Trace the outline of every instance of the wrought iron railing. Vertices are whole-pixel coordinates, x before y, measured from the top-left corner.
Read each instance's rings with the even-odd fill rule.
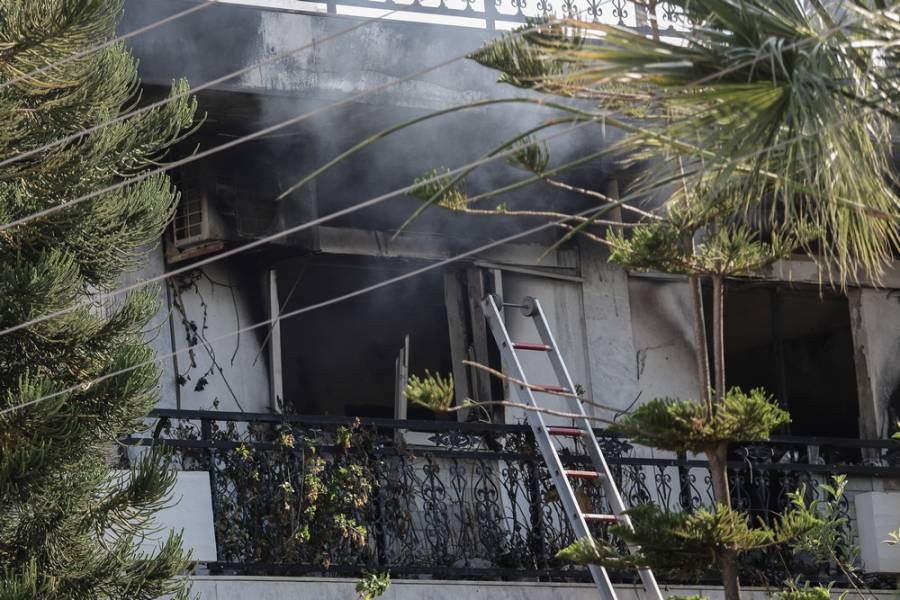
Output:
[[[585,571],[560,564],[553,555],[572,541],[572,534],[527,426],[437,421],[407,421],[191,411],[158,410],[146,437],[129,439],[131,444],[147,445],[159,440],[175,449],[175,459],[180,469],[209,471],[219,563],[209,565],[213,571],[276,574],[328,573],[347,574],[376,570],[407,576],[421,574],[447,578],[585,579]],[[900,478],[900,456],[892,442],[814,438],[778,438],[769,442],[734,446],[730,465],[733,499],[738,508],[766,520],[787,506],[789,493],[803,487],[808,497],[824,497],[822,484],[843,473],[859,484],[878,478]],[[694,510],[713,501],[706,461],[694,458],[659,455],[619,437],[597,431],[627,505],[653,502],[674,511]],[[782,582],[787,572],[832,580],[841,576],[830,565],[818,565],[773,549],[748,558],[743,566],[748,581],[766,584]],[[588,483],[578,488],[578,497],[592,513],[609,511],[601,489]],[[576,466],[586,460],[577,446],[564,451],[564,460]],[[850,516],[849,499],[844,497],[839,509]],[[610,540],[609,532],[601,525],[594,534]]]
[[[522,23],[527,17],[560,16],[576,16],[581,19],[649,31],[654,30],[650,22],[655,21],[657,31],[663,35],[677,34],[688,29],[688,24],[679,8],[669,2],[662,1],[654,2],[626,0],[219,0],[219,2],[286,11],[371,16],[380,11],[391,11],[390,19],[493,30],[508,29]]]

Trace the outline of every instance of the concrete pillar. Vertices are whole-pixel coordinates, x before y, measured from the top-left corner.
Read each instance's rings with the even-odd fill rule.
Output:
[[[856,288],[848,292],[858,389],[860,422],[860,437],[867,439],[885,438],[890,430],[889,405],[893,394],[900,384],[900,362],[897,358],[900,353],[900,295],[895,291],[880,289]]]

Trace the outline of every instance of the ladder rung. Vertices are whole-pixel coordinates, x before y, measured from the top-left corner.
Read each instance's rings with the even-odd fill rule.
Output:
[[[538,385],[533,386],[535,392],[568,393],[569,392],[568,388],[560,386],[550,385]]]
[[[587,513],[582,515],[585,521],[592,522],[598,522],[608,524],[614,524],[618,522],[618,518],[616,515],[602,514]]]
[[[539,343],[517,342],[513,342],[513,348],[519,350],[542,351],[548,352],[552,350],[551,346]]]
[[[568,427],[552,426],[547,428],[547,432],[551,435],[574,437],[579,437],[585,434],[584,430],[578,428]]]
[[[565,475],[571,478],[592,479],[598,479],[602,477],[601,473],[595,471],[579,470],[564,470]]]

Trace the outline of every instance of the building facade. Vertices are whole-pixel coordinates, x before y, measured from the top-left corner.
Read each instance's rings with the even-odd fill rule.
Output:
[[[369,136],[408,120],[471,102],[529,95],[495,83],[496,74],[462,57],[524,17],[563,9],[639,29],[652,29],[644,8],[619,0],[554,7],[548,2],[426,2],[228,0],[131,40],[148,98],[162,95],[171,79],[188,77],[206,120],[176,151],[176,158],[223,145],[232,147],[172,171],[183,195],[174,224],[137,278],[162,278],[159,313],[149,338],[162,360],[161,400],[144,440],[168,437],[185,472],[176,495],[184,499],[164,516],[185,527],[204,576],[200,589],[210,598],[238,597],[234,590],[278,576],[303,577],[390,571],[398,578],[577,582],[586,574],[558,564],[552,556],[572,538],[517,408],[437,414],[409,404],[402,393],[406,376],[427,371],[454,374],[456,401],[506,399],[504,383],[462,361],[502,368],[478,303],[487,293],[540,299],[575,380],[587,396],[609,407],[595,414],[611,421],[643,401],[662,396],[695,399],[699,390],[686,280],[660,274],[628,272],[607,262],[606,249],[584,238],[554,248],[561,233],[549,227],[507,242],[498,242],[547,222],[541,218],[466,215],[432,207],[406,228],[400,226],[421,202],[397,191],[437,167],[456,168],[481,158],[502,141],[555,116],[547,108],[515,103],[488,105],[435,118],[381,139],[293,192],[293,183]],[[814,263],[797,256],[749,279],[729,282],[726,306],[726,360],[732,385],[769,389],[794,418],[775,442],[734,448],[732,482],[739,507],[764,518],[785,505],[788,493],[802,485],[816,495],[834,474],[848,475],[848,539],[859,542],[874,584],[900,569],[898,551],[879,544],[878,528],[900,513],[900,458],[889,440],[900,412],[900,268],[890,269],[882,282],[855,285],[843,293],[821,287]],[[676,510],[689,510],[712,500],[703,457],[663,454],[612,436],[602,437],[628,503],[657,502]],[[565,181],[616,197],[635,177],[611,158],[589,162],[565,174]],[[577,159],[616,139],[616,133],[599,126],[574,130],[547,142],[556,161]],[[555,188],[528,186],[491,201],[513,207],[541,204],[577,211],[588,207],[584,198]],[[193,5],[186,0],[128,3],[122,29],[128,31]],[[477,192],[512,184],[526,176],[497,159],[474,172],[467,183]],[[785,557],[762,553],[745,566],[751,582],[780,584]],[[683,25],[674,11],[662,2],[656,12],[661,35],[676,35]],[[504,315],[514,338],[535,339],[530,323],[514,308]],[[791,569],[834,580],[836,573],[791,556]],[[583,501],[603,505],[602,493],[586,485]],[[546,593],[522,584],[528,598]]]

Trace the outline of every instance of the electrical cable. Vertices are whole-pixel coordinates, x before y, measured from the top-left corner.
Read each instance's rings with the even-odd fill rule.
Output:
[[[279,238],[345,215],[355,211],[381,202],[389,198],[411,190],[422,183],[421,182],[366,201],[358,205],[341,210],[289,229],[271,235],[219,254],[191,265],[145,281],[136,283],[126,287],[106,293],[64,309],[38,317],[14,326],[0,330],[0,337],[24,328],[71,312],[94,302],[98,302],[153,282],[162,280],[169,276],[174,276],[191,269],[225,258]],[[473,163],[469,166],[478,166],[496,158],[508,155],[513,151],[509,151]],[[750,158],[761,151],[757,151],[733,160],[738,162]],[[579,127],[591,122],[601,120],[604,116],[598,115],[593,119],[586,119]],[[798,141],[812,134],[806,133],[794,137]],[[438,68],[445,63],[425,68],[426,72]],[[324,111],[336,105],[330,105],[312,112]],[[444,175],[450,175],[460,172],[462,168],[448,172]],[[299,120],[307,117],[310,113],[293,118]],[[856,113],[850,118],[855,119],[861,117],[860,113]],[[245,140],[245,138],[239,138],[228,144]],[[222,146],[205,151],[209,153],[220,148]],[[407,78],[418,76],[420,72],[406,77]],[[359,93],[364,94],[370,93],[372,89]],[[788,143],[790,139],[779,143],[781,145]],[[250,135],[261,135],[264,133],[258,132]],[[378,87],[390,85],[391,81]],[[352,102],[352,98],[341,102]],[[456,58],[444,62],[452,62]],[[279,123],[271,127],[279,127]],[[198,155],[194,155],[192,158],[196,159]]]
[[[109,125],[161,106],[185,96],[198,92],[263,66],[282,59],[287,56],[333,39],[372,22],[384,19],[395,13],[400,12],[399,8],[367,20],[358,25],[306,45],[276,54],[268,58],[199,85],[185,92],[164,99],[109,120],[39,147],[0,161],[0,167],[8,165],[48,149],[73,141]],[[740,69],[774,57],[775,49],[768,52],[701,78],[695,81],[695,85],[710,81]],[[777,51],[783,52],[797,48],[816,40],[804,39],[785,46]],[[822,35],[830,36],[852,23],[852,19],[849,23],[845,23],[825,31]]]
[[[283,230],[181,267],[83,300],[65,308],[10,327],[0,331],[0,337],[31,326],[75,311],[80,308],[99,303],[119,295],[196,269],[268,243],[329,221],[375,205],[429,183],[442,182],[447,176],[509,156],[517,152],[518,148],[512,148],[506,151],[476,160],[457,168],[411,184],[328,214]],[[546,136],[534,143],[542,143],[597,121],[589,119],[559,132]]]
[[[0,232],[31,221],[35,219],[51,215],[96,197],[144,180],[157,174],[162,173],[262,137],[336,108],[350,104],[368,96],[437,70],[467,57],[472,51],[466,52],[401,77],[364,90],[344,99],[287,119],[211,148],[172,162],[100,189],[96,190],[62,203],[0,225]],[[524,34],[531,29],[522,30],[517,34]]]
[[[221,145],[141,174],[134,177],[63,203],[0,225],[0,232],[45,216],[49,216],[68,207],[143,180],[161,172],[183,165],[263,136],[306,119],[317,114],[354,101],[364,96],[440,68],[465,57],[467,53],[413,74],[364,91],[344,100],[276,124],[251,134],[237,138]],[[382,19],[398,11],[396,9],[352,27],[302,47],[279,54],[201,85],[195,88],[149,105],[83,131],[36,149],[0,162],[1,167],[51,146],[66,142],[143,111],[160,106],[184,96],[191,94],[283,57],[284,55],[330,40],[377,20]],[[744,62],[745,66],[754,64],[765,58],[758,56]],[[808,38],[789,45],[781,50],[811,42]],[[531,32],[534,28],[528,28],[514,32],[513,37]],[[825,34],[831,35],[847,25],[834,27]],[[725,68],[721,73],[727,73],[742,65]],[[707,81],[716,74],[705,77],[698,81]],[[800,134],[797,139],[801,139],[810,134]],[[859,118],[859,114],[851,116],[851,119]],[[774,56],[774,48],[769,54]]]
[[[582,217],[592,213],[601,213],[615,208],[626,202],[625,198],[599,208],[595,206],[565,218],[545,223],[535,227],[488,243],[470,250],[354,291],[264,320],[207,340],[209,345],[280,321],[342,302],[406,280],[426,272],[443,267],[458,261],[549,228],[562,224],[574,218]],[[69,387],[63,390],[48,394],[27,402],[0,410],[0,416],[79,390],[86,390],[95,384],[174,357],[191,349],[189,347],[177,350]]]
[[[204,0],[203,3],[180,12],[166,17],[125,34],[111,39],[103,43],[81,51],[27,73],[19,75],[7,81],[0,83],[0,92],[10,86],[50,70],[55,69],[72,61],[85,57],[117,43],[137,36],[182,18],[199,12],[217,4],[220,0]]]
[[[527,231],[523,233],[508,237],[493,243],[462,254],[452,258],[453,259],[445,259],[445,260],[430,266],[413,272],[407,275],[397,277],[382,283],[383,284],[377,284],[356,292],[339,297],[331,301],[327,301],[302,309],[284,315],[280,315],[274,319],[271,319],[265,322],[238,331],[231,334],[232,335],[270,323],[278,319],[287,318],[308,310],[313,310],[316,308],[320,308],[334,302],[338,302],[345,299],[359,295],[390,284],[401,280],[405,278],[433,268],[438,268],[438,267],[471,255],[485,250],[495,246],[512,240],[545,228],[554,226],[566,222],[572,218],[580,216],[595,209],[590,209],[585,211],[558,221],[547,223],[535,229]],[[378,201],[383,201],[387,197],[378,197],[367,201],[349,209],[343,209],[342,211],[338,211],[327,216],[301,225],[300,227],[309,227],[324,221],[321,220],[335,218],[343,214],[347,214],[346,211],[358,210],[375,203]],[[405,78],[384,84],[358,94],[350,99],[337,103],[338,106],[344,103],[352,102],[358,96],[361,94],[367,94],[389,85],[399,83],[404,80],[421,75],[424,73],[420,71],[412,75],[410,75]],[[411,185],[384,196],[391,196],[408,191],[415,187],[417,187],[426,182],[419,182],[419,183]],[[0,332],[0,336],[22,328],[34,323],[30,322],[15,326],[15,327]],[[459,60],[467,55],[463,55],[458,58],[450,60],[428,68],[422,71],[427,72],[443,66],[454,60]],[[624,198],[612,204],[608,205],[603,209],[620,205],[625,202],[629,198]],[[75,386],[74,388],[68,389],[61,392],[58,392],[53,395],[44,398],[54,397],[67,392],[78,388],[81,386]],[[28,403],[0,411],[0,414],[4,414],[10,410],[26,406],[31,403]],[[52,315],[47,315],[34,322],[37,322],[58,316],[60,316],[57,313]],[[148,280],[146,281],[137,283],[132,287],[139,287],[152,282],[152,280]],[[242,251],[249,248],[249,246],[253,246],[254,242],[233,250]],[[502,154],[493,156],[487,160],[492,160],[508,154],[507,152]],[[174,270],[173,272],[167,273],[163,278],[177,274]],[[127,290],[123,289],[111,293],[111,295],[115,295]],[[105,375],[103,379],[115,376],[117,373]],[[70,310],[74,310],[77,306],[62,312],[59,314],[65,314],[65,312],[70,312]],[[272,131],[271,127],[262,131],[266,133]],[[218,259],[225,258],[225,256],[219,255],[213,258]],[[336,105],[331,105],[320,110],[332,108]],[[469,165],[456,170],[457,171],[467,168],[472,165]],[[257,136],[265,134],[263,133],[257,132],[256,134],[251,134]],[[293,119],[307,118],[302,114],[301,117],[296,117]],[[191,265],[191,268],[195,268],[201,265]],[[592,121],[587,121],[578,126],[584,125]],[[282,124],[277,124],[275,127],[281,128],[277,125],[286,126]],[[172,168],[176,165],[171,165],[166,168]],[[30,402],[33,403],[42,399],[40,399]],[[150,176],[148,173],[143,178]],[[601,118],[598,114],[597,119]],[[526,33],[522,31],[518,33]],[[196,157],[193,159],[197,159],[200,157]],[[283,233],[280,235],[288,235]],[[262,242],[262,240],[258,240],[258,242]],[[97,193],[97,194],[102,193],[102,191]],[[131,368],[140,368],[139,367],[133,367]],[[288,121],[297,122],[292,120]],[[109,298],[109,295],[105,296]],[[98,299],[94,300],[98,302]],[[216,341],[215,339],[210,341]],[[167,357],[162,357],[163,359]],[[380,16],[384,17],[385,15]]]
[[[384,13],[378,16],[363,20],[349,27],[302,45],[276,54],[201,84],[188,90],[167,97],[163,99],[125,113],[116,117],[35,148],[0,161],[0,167],[4,167],[49,149],[74,141],[108,126],[134,117],[182,98],[210,88],[264,66],[278,61],[297,53],[334,40],[372,23],[385,19],[401,9],[396,9]],[[320,15],[330,18],[337,18],[326,15]]]

